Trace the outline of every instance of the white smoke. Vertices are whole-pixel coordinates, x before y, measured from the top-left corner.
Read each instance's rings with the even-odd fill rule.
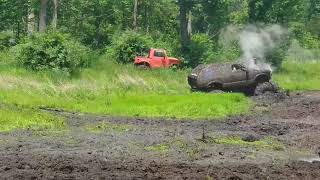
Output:
[[[288,32],[285,28],[283,28],[279,25],[260,26],[250,25],[245,26],[247,27],[228,26],[222,33],[220,37],[220,41],[223,46],[230,46],[230,43],[235,43],[233,42],[238,41],[242,52],[242,54],[239,61],[243,63],[250,68],[258,68],[260,67],[265,69],[267,65],[271,69],[270,65],[266,64],[266,54],[276,48],[282,42],[283,38]]]

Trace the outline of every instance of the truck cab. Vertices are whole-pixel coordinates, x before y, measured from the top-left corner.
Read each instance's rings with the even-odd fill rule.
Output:
[[[168,57],[166,51],[163,49],[159,49],[151,48],[147,57],[136,57],[134,62],[135,66],[143,68],[148,68],[152,69],[161,68],[169,68],[180,65],[181,63],[181,61],[176,58],[170,57]]]

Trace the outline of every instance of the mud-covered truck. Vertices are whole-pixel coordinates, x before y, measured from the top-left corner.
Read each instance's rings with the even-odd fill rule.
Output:
[[[249,94],[260,95],[264,94],[266,92],[275,92],[279,90],[276,84],[271,82],[272,72],[268,65],[256,65],[251,68],[249,68],[242,64],[222,63],[223,64],[218,64],[200,65],[196,67],[188,77],[188,82],[191,87],[192,91],[216,92],[227,91],[231,91],[244,92]]]

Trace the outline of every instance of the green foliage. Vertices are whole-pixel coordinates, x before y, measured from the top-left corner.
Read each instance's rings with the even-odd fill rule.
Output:
[[[195,67],[200,64],[206,63],[212,61],[214,54],[213,52],[215,48],[213,45],[213,42],[208,35],[204,34],[196,34],[192,36],[189,48],[188,54],[185,55],[185,60],[186,58],[185,65],[186,65],[190,67]]]
[[[142,56],[147,55],[148,51],[152,46],[153,41],[151,37],[147,35],[143,35],[132,31],[127,31],[122,34],[122,35],[118,36],[118,33],[114,38],[113,43],[111,47],[107,47],[109,52],[111,52],[115,58],[115,60],[119,63],[125,64],[128,63],[133,63],[134,58],[137,56]]]
[[[8,48],[15,45],[16,44],[16,40],[14,35],[13,32],[7,31],[3,31],[5,32],[0,32],[0,51]]]
[[[21,44],[17,45],[13,52],[16,56],[15,58],[17,62],[25,67],[29,68],[36,71],[45,70],[57,70],[66,72],[71,73],[82,67],[87,67],[89,64],[89,56],[88,49],[84,46],[79,43],[68,36],[57,32],[49,32],[47,33],[37,33],[25,39]]]
[[[19,39],[21,35],[24,35],[26,31],[25,29],[27,20],[26,19],[28,11],[27,12],[28,7],[31,3],[31,1],[29,0],[21,0],[17,1],[7,0],[1,0],[0,3],[0,31],[6,31],[10,30],[15,32],[18,39]]]
[[[275,47],[276,48],[270,49],[270,51],[266,53],[266,62],[270,63],[273,66],[277,68],[280,68],[283,61],[284,61],[288,51],[290,42],[289,38],[284,37],[281,42],[280,40]]]
[[[274,1],[257,0],[253,1],[249,1],[249,13],[250,21],[253,22],[276,23],[285,24],[289,22],[302,22],[307,15],[308,9],[309,0],[290,0]]]
[[[305,25],[306,24],[300,23],[292,23],[290,26],[290,31],[292,32],[293,36],[292,38],[296,38],[299,42],[300,46],[307,49],[320,49],[320,40],[310,32],[306,30]]]
[[[319,15],[317,16],[312,17],[308,24],[308,26],[307,26],[309,31],[315,36],[318,36],[316,37],[320,38],[320,4],[319,7]]]
[[[244,24],[248,22],[249,14],[249,1],[247,0],[226,0],[225,2],[228,8],[229,14],[229,19],[230,23],[235,24]]]
[[[61,18],[59,22],[60,26],[60,30],[64,32],[70,33],[82,43],[94,49],[103,49],[105,46],[110,44],[112,35],[118,30],[118,26],[114,23],[124,23],[125,19],[124,18],[118,21],[119,10],[127,14],[127,6],[124,1],[124,3],[111,0],[100,0],[96,1],[88,0],[71,0],[69,1],[59,1],[59,13],[64,15],[65,18]]]

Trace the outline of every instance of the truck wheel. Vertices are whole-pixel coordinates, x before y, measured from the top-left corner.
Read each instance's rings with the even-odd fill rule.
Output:
[[[146,70],[150,69],[150,67],[144,64],[143,64],[136,65],[137,68],[142,70]]]
[[[220,90],[213,90],[208,93],[215,94],[219,94],[226,93],[224,91]]]
[[[275,93],[278,92],[279,88],[278,85],[272,82],[266,82],[258,84],[254,92],[254,95],[257,96],[263,95],[264,93],[269,92]]]
[[[176,65],[172,65],[170,68],[173,70],[177,70],[178,68],[178,66]]]

